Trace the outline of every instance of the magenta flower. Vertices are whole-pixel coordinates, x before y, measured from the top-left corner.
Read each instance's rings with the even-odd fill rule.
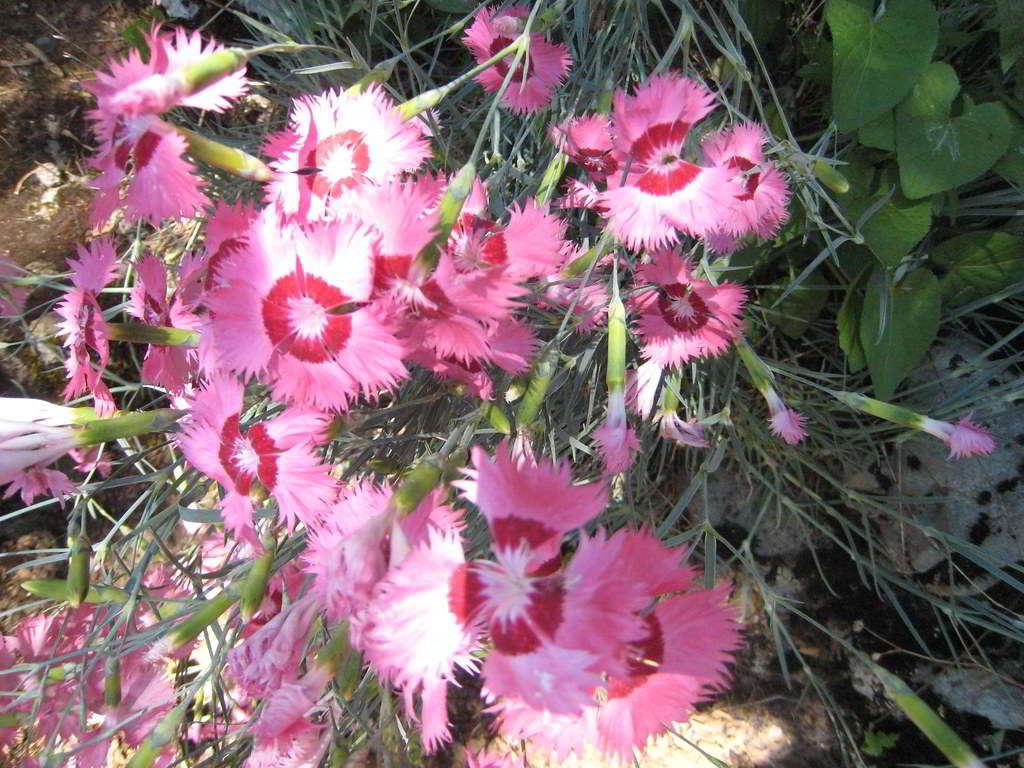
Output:
[[[677,229],[696,237],[723,228],[741,188],[733,182],[734,171],[714,166],[702,166],[683,158],[689,129],[713,110],[713,94],[696,82],[672,73],[653,77],[639,87],[632,97],[619,90],[614,97],[613,130],[616,147],[630,166],[624,184],[615,173],[608,177],[609,188],[601,196],[601,203],[607,210],[608,229],[631,248],[662,248],[678,241]]]
[[[179,435],[178,441],[188,461],[223,487],[226,493],[222,505],[226,527],[253,543],[257,541],[252,519],[253,505],[248,494],[258,482],[277,500],[281,520],[291,529],[300,521],[309,526],[316,525],[323,512],[334,501],[337,491],[335,482],[315,451],[314,444],[326,426],[326,418],[318,414],[289,410],[277,417],[242,428],[240,422],[243,387],[234,377],[224,375],[212,378],[205,387],[196,394],[192,404],[192,418]]]
[[[361,394],[372,398],[408,374],[402,362],[403,349],[378,307],[365,304],[373,287],[372,231],[352,219],[343,219],[306,228],[280,227],[268,208],[249,230],[246,245],[235,250],[219,270],[223,283],[209,293],[206,304],[212,316],[210,327],[217,366],[249,376],[265,373],[275,398],[317,409],[347,409]]]
[[[68,352],[65,364],[69,381],[64,391],[65,400],[89,391],[93,396],[97,413],[101,418],[114,413],[114,401],[102,377],[109,359],[108,327],[97,301],[97,295],[118,272],[113,242],[110,238],[101,238],[92,242],[87,247],[77,246],[77,259],[69,259],[68,263],[72,270],[73,289],[66,294],[56,309],[62,320],[57,326],[58,332],[65,337],[63,343]]]
[[[612,135],[610,118],[603,114],[594,114],[573,119],[560,126],[552,126],[549,130],[550,136],[560,151],[564,152],[574,163],[582,167],[594,182],[603,183],[611,176],[620,171],[624,157],[615,147]]]
[[[415,171],[430,154],[424,124],[417,120],[405,121],[389,95],[377,83],[358,94],[330,90],[316,96],[300,97],[293,102],[288,129],[271,137],[265,150],[274,160],[269,164],[277,173],[268,190],[268,199],[283,219],[304,223],[331,220],[347,214],[358,190],[396,178],[402,173]]]
[[[453,231],[450,248],[461,271],[477,267],[505,267],[510,276],[520,281],[556,272],[562,265],[568,252],[568,244],[565,240],[565,223],[531,200],[520,206],[514,205],[510,208],[508,224],[500,225],[480,216],[464,217]]]
[[[653,262],[640,268],[638,274],[641,289],[632,300],[631,314],[639,315],[636,328],[644,338],[642,356],[664,367],[673,367],[696,357],[709,357],[723,354],[742,329],[742,314],[745,298],[744,287],[726,281],[717,285],[694,277],[692,264],[673,250],[664,250],[653,255]]]
[[[609,392],[607,419],[593,434],[599,446],[607,474],[613,474],[626,471],[632,463],[640,444],[635,432],[628,424],[625,405],[625,391]]]
[[[502,104],[513,112],[526,113],[542,109],[550,104],[554,91],[564,80],[572,63],[567,45],[547,43],[542,34],[530,34],[528,54],[523,57],[502,97]],[[484,7],[478,9],[473,23],[463,37],[463,42],[472,52],[478,63],[484,62],[511,44],[524,30],[524,19],[529,15],[529,7],[524,5],[513,5],[499,11]],[[507,74],[514,55],[510,55],[504,60],[478,74],[475,79],[488,92],[498,91]]]
[[[168,299],[167,292],[167,276],[165,267],[157,256],[149,254],[136,265],[138,279],[132,291],[128,309],[129,313],[145,324],[197,331],[201,324],[200,319],[183,300],[178,291],[174,291]],[[196,369],[198,361],[197,350],[181,346],[148,345],[142,369],[143,381],[166,388],[171,393],[181,392]]]
[[[681,445],[702,448],[707,448],[709,444],[704,432],[703,426],[697,421],[692,419],[684,421],[676,413],[667,411],[658,414],[659,433],[663,438],[672,440]]]

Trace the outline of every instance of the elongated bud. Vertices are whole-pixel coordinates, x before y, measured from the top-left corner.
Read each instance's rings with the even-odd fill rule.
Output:
[[[543,400],[549,387],[559,359],[559,349],[555,346],[550,346],[540,355],[533,365],[532,373],[524,395],[516,410],[516,420],[518,428],[529,428],[537,418]]]
[[[242,585],[241,612],[243,620],[247,622],[257,613],[265,597],[277,548],[277,542],[272,532],[267,532],[263,538],[264,552],[253,563]]]
[[[216,621],[240,598],[235,590],[227,589],[211,599],[204,601],[201,607],[194,612],[171,632],[161,650],[172,652],[181,648],[198,637],[205,629]]]
[[[269,181],[273,176],[271,169],[259,159],[239,149],[224,145],[185,128],[176,126],[172,128],[184,137],[188,145],[188,151],[193,157],[241,178],[258,181]]]
[[[105,662],[104,687],[104,705],[108,708],[115,708],[120,704],[122,695],[120,667],[120,659],[117,657],[108,657]]]
[[[424,277],[432,272],[438,263],[441,248],[446,244],[451,233],[460,216],[463,205],[471,193],[476,175],[476,167],[472,161],[463,166],[450,182],[439,203],[439,217],[434,236],[416,257],[416,270]]]
[[[626,347],[626,314],[624,305],[620,298],[616,286],[616,291],[609,303],[608,316],[608,357],[606,381],[609,394],[624,392],[625,387]]]
[[[425,457],[403,477],[402,482],[392,495],[391,504],[396,511],[399,518],[405,517],[416,509],[425,496],[437,487],[441,480],[443,471],[440,461],[434,456]]]
[[[346,94],[354,96],[360,94],[368,87],[374,83],[383,83],[388,81],[393,74],[395,63],[395,58],[390,58],[378,64],[371,69],[353,85],[346,89]],[[403,117],[407,118],[403,113]]]
[[[549,202],[554,196],[567,164],[568,156],[562,152],[557,152],[549,163],[536,193],[535,198],[538,203],[543,205]]]
[[[898,677],[861,655],[862,660],[866,663],[882,683],[888,696],[892,699],[931,742],[958,768],[983,768],[984,763],[975,755],[967,743],[943,721],[935,711],[919,697]]]
[[[921,420],[925,417],[909,409],[869,397],[859,393],[852,392],[828,390],[832,396],[849,407],[908,428],[917,428]]]
[[[64,601],[70,601],[69,589],[67,581],[58,579],[42,579],[40,580],[28,580],[21,583],[22,588],[31,594],[40,597]],[[90,585],[87,590],[82,602],[91,603],[116,603],[123,604],[128,602],[131,593],[115,587]]]
[[[165,432],[171,427],[184,415],[185,411],[170,409],[155,409],[150,411],[131,412],[105,419],[98,419],[84,423],[76,434],[78,444],[82,446],[93,445],[152,432]]]
[[[183,703],[172,709],[161,719],[135,752],[128,764],[128,768],[152,768],[160,754],[174,741],[183,722],[185,717],[187,705]]]
[[[155,326],[139,323],[108,323],[108,337],[113,340],[167,346],[175,346],[191,348],[199,347],[200,334],[196,331],[163,326]]]
[[[84,533],[80,533],[76,536],[69,538],[70,556],[66,581],[68,601],[73,607],[77,607],[88,597],[89,585],[90,558],[92,551],[90,542]]]
[[[812,171],[821,183],[834,192],[841,195],[849,192],[850,184],[847,178],[833,167],[821,160],[816,160],[812,166]]]
[[[734,342],[737,353],[749,373],[753,384],[762,394],[767,390],[774,391],[774,375],[770,368],[759,358],[744,338],[740,337]]]

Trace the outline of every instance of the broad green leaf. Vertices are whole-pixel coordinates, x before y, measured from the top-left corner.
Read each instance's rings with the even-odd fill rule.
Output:
[[[892,111],[888,111],[879,117],[861,127],[858,132],[858,140],[864,146],[894,152],[895,148],[895,126],[894,115]]]
[[[898,104],[910,90],[930,61],[938,39],[938,16],[930,0],[890,0],[882,17],[874,21],[871,0],[831,0],[826,10],[826,18],[833,37],[833,114],[837,127],[843,132],[853,131],[870,122]]]
[[[908,97],[896,110],[896,143],[901,185],[907,197],[915,199],[954,188],[972,180],[991,168],[1007,150],[1010,140],[1011,127],[1007,111],[1002,104],[992,102],[975,105],[965,101],[963,113],[954,118],[950,118],[950,109],[960,89],[958,78],[950,65],[935,61],[927,69]]]
[[[1006,152],[993,166],[993,170],[1009,182],[1018,186],[1024,186],[1024,121],[1014,112],[1007,110],[1010,119],[1011,127],[1009,146]]]
[[[890,289],[887,269],[876,267],[868,281],[860,322],[860,337],[877,398],[889,401],[905,377],[916,368],[937,335],[941,304],[939,280],[928,269],[919,269],[906,276],[898,285]]]
[[[970,232],[945,241],[929,252],[932,260],[946,268],[947,272],[940,282],[943,298],[951,305],[959,305],[989,296],[1020,280],[1024,280],[1024,237],[1000,231]]]
[[[884,266],[896,267],[928,232],[931,224],[932,211],[930,200],[910,201],[899,191],[895,170],[891,165],[878,172],[860,156],[853,156],[845,171],[851,182],[851,192],[837,201],[852,224],[858,225],[866,245]]]

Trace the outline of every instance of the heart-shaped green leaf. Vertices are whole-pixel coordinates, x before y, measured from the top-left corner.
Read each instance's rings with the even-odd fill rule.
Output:
[[[878,20],[872,19],[872,0],[831,0],[825,14],[833,36],[833,114],[837,126],[841,132],[853,131],[880,116],[900,102],[912,87],[931,60],[938,38],[938,16],[930,0],[890,0],[884,15]]]
[[[938,264],[946,267],[948,271],[940,283],[944,299],[952,305],[959,305],[989,296],[1024,278],[1024,238],[1002,231],[981,231],[968,233],[945,241],[931,251],[929,255]]]
[[[877,172],[861,154],[850,155],[850,163],[843,169],[851,183],[850,193],[838,199],[843,211],[864,237],[864,242],[880,262],[894,268],[929,231],[932,217],[931,206],[929,200],[909,201],[899,190],[894,166],[887,166]]]
[[[1011,131],[1009,118],[1003,105],[993,102],[975,105],[966,101],[961,116],[950,118],[950,109],[960,89],[956,72],[944,62],[932,62],[907,98],[896,110],[896,146],[902,188],[907,197],[915,199],[954,188],[974,179],[990,169],[1008,149]]]
[[[892,397],[901,381],[916,368],[934,339],[938,331],[941,302],[939,281],[933,273],[926,269],[919,269],[906,276],[899,284],[890,290],[887,270],[877,266],[868,281],[860,322],[860,339],[874,386],[875,396],[885,401]]]
[[[880,149],[891,152],[895,152],[895,129],[894,114],[891,110],[861,127],[858,132],[858,140],[863,146]]]

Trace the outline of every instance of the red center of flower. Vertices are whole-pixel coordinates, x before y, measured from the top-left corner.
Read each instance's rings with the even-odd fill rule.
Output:
[[[508,46],[512,44],[513,38],[500,35],[494,38],[488,50],[488,57],[492,57]],[[511,54],[493,66],[498,73],[503,80],[509,70],[509,66],[505,62],[512,59],[515,54]],[[525,55],[518,65],[513,76],[513,82],[518,81],[522,81],[524,77],[523,71],[524,67]]]
[[[670,164],[677,160],[691,124],[682,120],[678,120],[671,123],[660,123],[652,126],[634,141],[630,148],[630,154],[635,162],[652,165],[659,164],[663,165]]]
[[[253,481],[257,479],[269,490],[273,490],[277,475],[277,447],[263,423],[254,424],[244,435],[240,430],[238,413],[227,418],[222,429],[218,455],[221,463],[239,493],[246,494],[250,491]]]
[[[495,548],[512,550],[516,549],[524,543],[532,550],[556,535],[556,531],[534,520],[512,516],[495,519],[491,524],[491,532]]]
[[[741,200],[750,200],[757,189],[760,179],[760,173],[750,173],[745,178],[745,192],[736,199]],[[755,167],[754,163],[742,157],[733,157],[728,162],[728,167],[745,174]]]
[[[151,131],[146,131],[137,141],[134,148],[134,156],[135,172],[137,173],[146,167],[152,158],[162,138],[161,136]]]
[[[219,271],[228,260],[245,247],[245,240],[241,238],[227,238],[220,243],[217,248],[210,256],[207,262],[206,273],[204,279],[204,289],[208,291],[212,289],[214,282],[219,275]]]
[[[664,286],[658,300],[658,308],[665,322],[680,333],[693,333],[704,327],[707,323],[711,314],[707,305],[700,295],[689,286],[677,283]]]
[[[657,672],[664,657],[664,638],[660,623],[653,613],[646,616],[644,620],[647,626],[647,634],[639,641],[631,644],[632,650],[627,661],[629,675],[626,679],[610,677],[606,685],[608,698],[623,698],[645,681],[648,676]]]
[[[663,167],[655,167],[643,173],[635,182],[635,186],[648,194],[656,196],[669,196],[681,191],[691,183],[701,172],[701,167],[677,159],[674,164]]]
[[[503,619],[496,617],[490,622],[490,631],[496,650],[507,655],[517,655],[529,653],[539,648],[543,641],[542,634],[551,639],[562,622],[565,591],[560,576],[533,580],[530,586],[530,594],[525,610],[518,616]]]
[[[488,265],[495,266],[506,264],[508,257],[507,246],[504,235],[504,230],[496,223],[475,215],[468,217],[467,221],[463,222],[461,228],[464,239],[459,254],[461,261],[467,262],[473,269],[482,263]]]
[[[331,358],[345,346],[351,334],[352,321],[348,315],[335,313],[350,300],[345,294],[319,277],[305,274],[298,263],[296,271],[278,279],[262,302],[262,316],[266,333],[278,352],[291,355],[304,362],[319,363]]]
[[[416,314],[424,318],[436,320],[446,319],[456,314],[455,306],[435,279],[431,278],[420,287],[420,292],[433,306],[418,305],[414,308]]]
[[[323,197],[336,196],[346,189],[351,189],[360,185],[370,165],[370,153],[363,133],[353,130],[348,130],[331,136],[320,143],[307,154],[305,166],[316,168],[317,172],[305,177],[316,195]]]
[[[618,168],[618,162],[609,150],[604,150],[588,148],[577,149],[576,156],[577,162],[592,176],[598,179],[603,179],[613,174]]]

